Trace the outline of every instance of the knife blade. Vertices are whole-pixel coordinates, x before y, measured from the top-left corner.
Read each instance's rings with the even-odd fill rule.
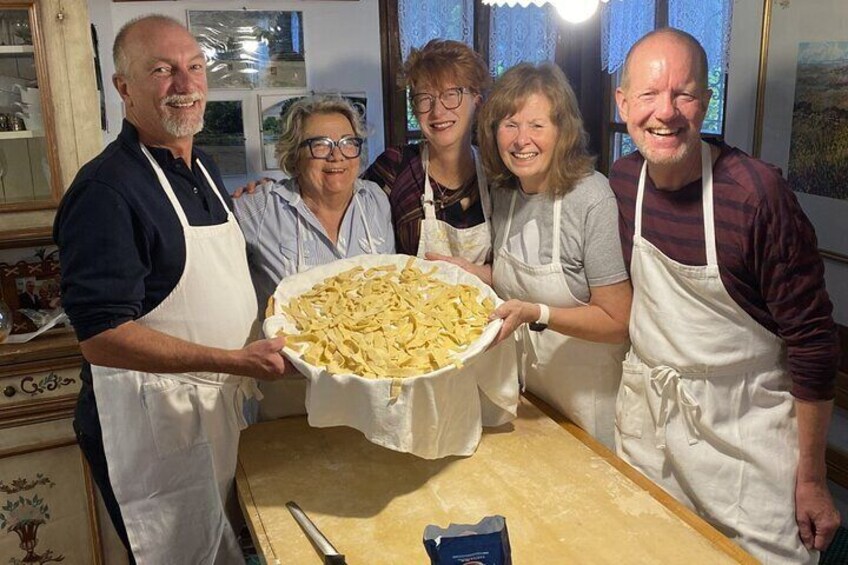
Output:
[[[300,507],[293,501],[288,501],[286,506],[297,523],[298,523],[314,546],[323,555],[323,561],[325,565],[346,565],[345,556],[339,553],[332,544],[317,527]]]

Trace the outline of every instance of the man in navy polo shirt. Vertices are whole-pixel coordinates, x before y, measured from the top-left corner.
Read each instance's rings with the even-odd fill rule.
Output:
[[[125,104],[126,116],[119,138],[79,171],[58,212],[53,232],[60,249],[63,303],[77,333],[85,360],[75,422],[78,437],[116,527],[135,561],[142,563],[239,563],[243,561],[228,511],[233,500],[233,481],[239,432],[245,425],[243,402],[257,393],[254,378],[273,380],[283,375],[282,338],[249,342],[257,307],[247,266],[244,239],[231,211],[231,203],[213,161],[193,147],[193,136],[202,129],[207,90],[205,57],[196,41],[177,20],[156,15],[132,20],[119,31],[114,44],[115,73],[113,81]]]

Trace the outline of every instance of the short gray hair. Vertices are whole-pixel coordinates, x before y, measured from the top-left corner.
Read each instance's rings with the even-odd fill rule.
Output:
[[[282,132],[275,148],[275,154],[281,170],[292,177],[297,176],[296,165],[297,167],[299,146],[303,139],[306,120],[312,115],[340,114],[347,118],[356,136],[365,137],[364,127],[359,113],[348,100],[338,95],[316,94],[298,100],[292,104],[282,117]]]
[[[147,14],[132,19],[123,25],[120,29],[115,38],[113,46],[113,59],[116,75],[127,77],[129,73],[130,62],[126,50],[127,37],[132,28],[139,24],[150,21],[179,26],[185,29],[185,25],[178,20],[170,16],[159,14]]]

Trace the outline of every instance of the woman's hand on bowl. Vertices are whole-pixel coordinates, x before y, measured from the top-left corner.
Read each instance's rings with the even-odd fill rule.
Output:
[[[503,319],[503,324],[493,343],[494,346],[507,338],[522,324],[536,321],[539,317],[540,311],[539,305],[512,299],[500,305],[490,316],[490,320]]]

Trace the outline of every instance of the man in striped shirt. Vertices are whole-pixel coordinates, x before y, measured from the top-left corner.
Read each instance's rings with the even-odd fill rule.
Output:
[[[618,454],[764,562],[814,563],[831,540],[840,521],[827,488],[824,452],[834,393],[838,346],[815,235],[790,188],[775,168],[724,144],[706,144],[699,138],[709,99],[706,55],[697,40],[682,31],[666,28],[650,33],[635,44],[628,55],[615,101],[639,151],[615,162],[609,178],[619,204],[622,244],[635,291],[630,326],[632,348],[625,363],[616,412],[616,446]]]

